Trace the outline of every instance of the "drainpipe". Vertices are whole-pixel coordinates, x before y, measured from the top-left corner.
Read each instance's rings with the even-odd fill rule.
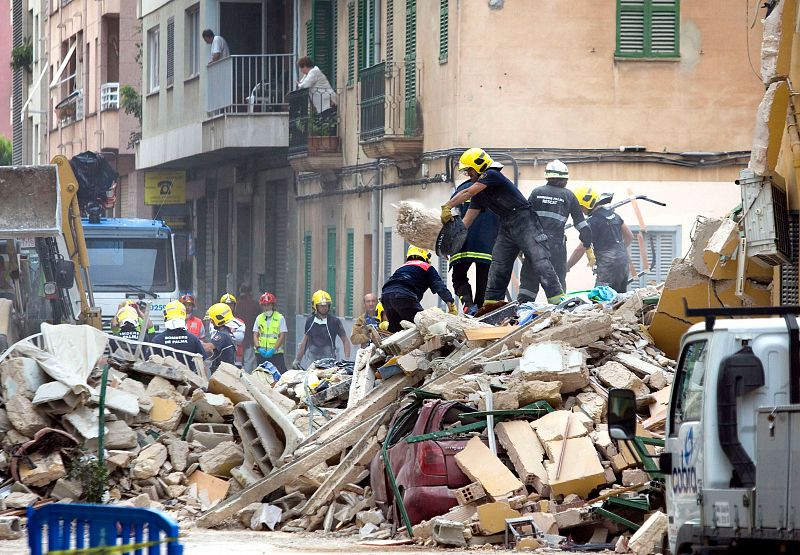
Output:
[[[83,110],[83,140],[82,151],[89,150],[88,139],[88,129],[87,116],[89,112],[89,89],[90,85],[89,50],[87,33],[88,27],[87,23],[88,11],[88,2],[84,2],[83,7],[81,27],[82,27],[82,34],[83,62],[84,69],[83,96],[84,107]]]
[[[379,272],[380,265],[379,260],[380,255],[381,227],[381,190],[376,188],[372,190],[371,197],[372,207],[371,211],[372,219],[372,258],[371,279],[373,292],[380,295]],[[383,184],[383,169],[379,166],[376,173],[377,185],[380,186]]]

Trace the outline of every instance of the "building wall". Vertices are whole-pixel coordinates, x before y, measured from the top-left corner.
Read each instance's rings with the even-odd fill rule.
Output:
[[[10,65],[11,61],[12,37],[12,28],[10,2],[6,2],[0,9],[0,134],[10,140],[12,135],[11,120],[12,78],[12,73]]]

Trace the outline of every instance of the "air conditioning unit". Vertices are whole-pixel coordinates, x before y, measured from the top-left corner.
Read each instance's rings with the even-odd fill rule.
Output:
[[[791,264],[791,250],[788,203],[784,182],[780,176],[759,176],[749,169],[740,171],[740,178],[735,182],[740,185],[743,210],[745,237],[747,241],[747,255],[758,259],[771,266]]]

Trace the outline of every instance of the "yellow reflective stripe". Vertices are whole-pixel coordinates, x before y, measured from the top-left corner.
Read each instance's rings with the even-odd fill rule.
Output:
[[[276,311],[268,321],[263,312],[258,316],[256,322],[258,326],[259,347],[267,349],[273,348],[277,341],[280,335],[280,327],[281,315]],[[284,353],[282,347],[277,353]]]
[[[102,546],[76,549],[58,550],[54,550],[46,551],[47,555],[119,555],[132,552],[134,550],[146,548],[165,543],[173,542],[178,540],[178,538],[167,538],[160,541],[151,541],[134,544],[127,544],[108,546]]]
[[[453,262],[459,260],[463,258],[474,258],[483,260],[492,261],[492,256],[490,253],[486,253],[469,251],[465,251],[454,254],[450,257],[450,261]]]

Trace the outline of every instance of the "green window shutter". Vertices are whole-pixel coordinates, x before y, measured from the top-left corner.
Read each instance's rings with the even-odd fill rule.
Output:
[[[358,0],[357,36],[358,62],[358,69],[359,71],[367,67],[367,49],[368,45],[367,28],[367,0]]]
[[[306,23],[306,55],[314,59],[313,23],[312,19],[309,19]]]
[[[634,58],[679,57],[679,27],[680,19],[679,0],[617,0],[617,15],[616,56]]]
[[[331,295],[335,305],[336,293],[336,271],[337,249],[337,235],[335,227],[329,227],[327,235],[327,290]]]
[[[354,313],[354,247],[354,229],[350,228],[347,230],[346,249],[346,309],[345,307],[346,316],[353,317]]]
[[[332,87],[336,88],[338,68],[338,0],[333,0],[332,5],[332,75],[329,76],[329,81]]]
[[[355,76],[355,42],[356,38],[355,33],[355,2],[349,2],[347,7],[348,25],[348,79],[347,84],[352,86]]]
[[[305,232],[304,243],[304,294],[304,311],[310,309],[312,292],[312,236],[310,232]]]
[[[449,39],[449,0],[440,0],[439,40],[439,62],[442,63],[446,62],[448,57]]]
[[[313,59],[315,63],[329,79],[333,86],[334,80],[332,80],[334,51],[333,42],[333,11],[332,0],[314,0],[312,11]]]
[[[404,87],[405,99],[405,134],[408,136],[415,136],[417,129],[417,99],[416,95],[417,89],[417,83],[416,60],[417,54],[416,50],[417,20],[417,4],[416,0],[406,0],[406,25],[405,48],[405,83]]]
[[[394,58],[394,0],[386,0],[386,35],[385,50],[386,54],[385,58],[387,63],[392,63]]]

